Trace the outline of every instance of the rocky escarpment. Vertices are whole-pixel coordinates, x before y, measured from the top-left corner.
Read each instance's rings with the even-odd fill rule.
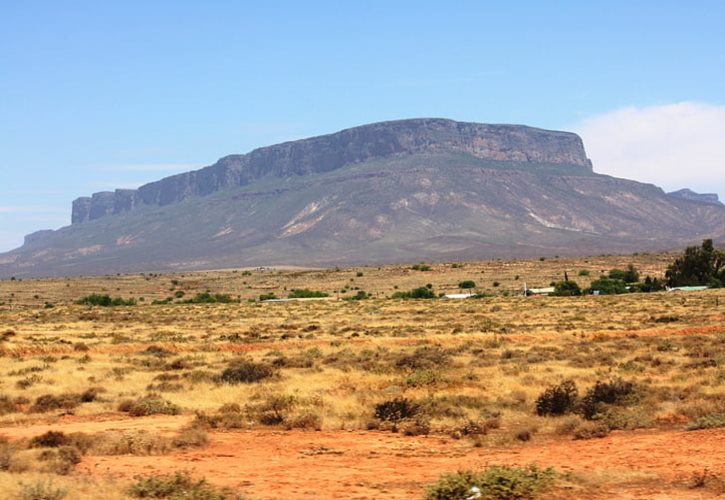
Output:
[[[226,156],[207,168],[172,176],[143,186],[136,190],[123,189],[112,192],[101,192],[74,200],[72,210],[72,223],[76,224],[130,211],[139,206],[162,206],[178,202],[190,196],[204,196],[232,186],[244,186],[264,177],[278,177],[301,176],[332,171],[347,165],[395,155],[445,152],[459,152],[486,159],[529,163],[533,166],[540,164],[563,164],[577,166],[586,171],[591,171],[591,162],[587,159],[581,139],[575,134],[514,125],[494,125],[458,122],[444,119],[413,119],[378,123],[349,129],[336,133],[257,149],[247,154]]]
[[[682,199],[704,203],[707,203],[719,205],[723,205],[720,201],[718,195],[714,193],[697,193],[689,189],[685,188],[677,191],[666,193],[670,196]]]

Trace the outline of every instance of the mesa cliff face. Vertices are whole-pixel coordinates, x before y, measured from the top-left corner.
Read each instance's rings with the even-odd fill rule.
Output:
[[[501,161],[575,165],[591,171],[591,163],[586,157],[581,139],[575,134],[514,125],[493,125],[457,122],[444,119],[414,119],[378,123],[349,129],[336,133],[257,149],[247,154],[226,156],[210,167],[173,176],[143,186],[136,190],[120,189],[113,192],[101,192],[74,200],[72,208],[72,223],[76,224],[126,212],[143,205],[162,206],[178,202],[190,196],[204,196],[229,187],[247,185],[263,177],[278,177],[301,176],[332,171],[350,164],[402,154],[435,153],[440,151],[465,153],[480,158]]]

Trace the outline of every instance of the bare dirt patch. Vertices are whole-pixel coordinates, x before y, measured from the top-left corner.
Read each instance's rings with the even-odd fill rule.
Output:
[[[419,498],[427,484],[435,480],[441,472],[467,468],[481,468],[491,463],[524,465],[532,463],[566,472],[571,472],[597,484],[569,491],[567,495],[583,498],[616,496],[622,498],[707,498],[706,492],[687,489],[687,478],[706,469],[717,476],[725,473],[722,452],[725,448],[725,429],[694,431],[654,431],[616,432],[606,438],[584,441],[564,439],[529,443],[512,448],[474,448],[465,442],[437,436],[407,437],[389,433],[332,431],[312,432],[256,431],[212,434],[210,446],[202,450],[163,456],[86,457],[78,469],[85,474],[109,476],[123,480],[142,474],[160,473],[167,474],[179,470],[187,470],[216,484],[232,487],[260,499],[283,498]],[[144,426],[150,430],[155,425],[148,420]]]

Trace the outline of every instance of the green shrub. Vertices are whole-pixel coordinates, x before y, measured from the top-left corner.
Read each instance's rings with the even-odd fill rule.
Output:
[[[276,293],[265,293],[259,295],[259,301],[276,300],[278,297],[274,294]]]
[[[329,297],[329,294],[319,291],[314,291],[307,289],[292,289],[288,296],[290,298],[320,298]]]
[[[125,300],[119,297],[113,298],[106,294],[105,295],[97,294],[91,294],[75,301],[75,304],[82,305],[90,305],[106,307],[121,306],[131,306],[136,305],[136,299],[131,299]]]
[[[204,479],[196,481],[192,479],[188,472],[177,472],[173,475],[160,476],[154,475],[143,477],[136,477],[136,482],[129,487],[127,491],[130,496],[137,498],[165,499],[178,500],[223,500],[239,498],[228,492],[212,486]]]
[[[222,303],[238,303],[239,300],[232,298],[231,295],[225,294],[212,294],[208,292],[197,293],[193,298],[182,301],[182,303],[187,304],[199,304]]]
[[[585,277],[590,275],[590,271],[585,269],[583,269],[578,272],[579,277],[580,276]]]
[[[634,383],[618,379],[607,382],[597,381],[595,385],[589,389],[582,399],[581,408],[583,416],[588,419],[593,419],[602,408],[602,404],[625,404],[634,393],[635,389]]]
[[[354,300],[365,300],[371,297],[372,296],[362,290],[360,290],[353,296],[349,297],[345,297],[343,300],[351,301]]]
[[[596,291],[603,295],[622,294],[628,292],[626,283],[620,279],[613,279],[603,276],[597,280],[592,281],[590,287],[587,291],[590,293]]]
[[[272,367],[264,363],[259,363],[248,360],[241,360],[233,363],[231,366],[224,370],[220,376],[221,381],[229,384],[248,383],[254,383],[273,376],[276,373]]]
[[[570,380],[564,380],[561,384],[547,388],[536,400],[536,413],[539,415],[562,415],[568,413],[573,412],[578,402],[578,389],[574,381]]]
[[[559,281],[554,284],[554,296],[577,296],[581,294],[581,290],[578,284],[575,281],[567,280],[565,281]]]
[[[688,426],[688,430],[695,430],[713,428],[718,428],[725,427],[725,413],[715,413],[713,414],[705,415],[700,417],[694,422]]]
[[[412,270],[423,271],[430,271],[431,269],[432,268],[428,265],[422,264],[416,264],[412,266],[411,267]]]
[[[419,287],[407,292],[395,292],[392,296],[392,298],[397,299],[432,299],[436,298],[436,294],[427,286],[422,286],[424,287]]]
[[[534,465],[523,467],[491,465],[479,472],[468,470],[459,471],[455,473],[444,474],[438,481],[427,488],[425,496],[426,500],[463,500],[469,498],[496,499],[504,500],[533,498],[552,484],[556,478],[556,474],[552,468],[540,469]]]
[[[465,280],[460,282],[459,281],[458,287],[462,289],[471,289],[476,288],[476,284],[475,281],[471,280]]]

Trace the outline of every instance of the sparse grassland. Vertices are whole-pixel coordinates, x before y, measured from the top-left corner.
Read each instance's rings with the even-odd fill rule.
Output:
[[[618,494],[630,487],[680,496],[718,493],[725,470],[713,451],[725,445],[725,290],[573,297],[521,297],[524,281],[531,287],[562,280],[565,270],[584,288],[610,270],[634,264],[642,276],[662,277],[671,254],[585,258],[480,262],[407,266],[369,267],[337,270],[225,271],[0,282],[0,437],[0,490],[21,496],[24,488],[48,488],[78,499],[96,487],[119,499],[135,485],[160,487],[181,479],[197,486],[205,476],[214,495],[268,498],[288,495],[362,495],[400,498],[421,497],[440,474],[479,468],[492,455],[518,465],[570,471],[547,482],[546,493],[556,496],[597,490]],[[457,300],[392,299],[393,294],[423,287],[438,293],[477,292],[484,298]],[[659,465],[657,447],[680,439],[682,457]],[[274,453],[286,466],[287,479],[280,485],[269,460]],[[259,302],[259,295],[286,297],[312,290],[296,302]],[[75,303],[88,296],[120,298],[97,306]],[[602,457],[594,452],[604,445],[623,448],[618,456]],[[623,459],[634,442],[639,459]],[[689,485],[697,474],[704,478],[696,489]],[[346,464],[359,464],[359,472],[345,472]],[[703,443],[696,459],[686,455]],[[178,470],[188,470],[191,476],[172,476]],[[68,474],[84,479],[69,482]]]

